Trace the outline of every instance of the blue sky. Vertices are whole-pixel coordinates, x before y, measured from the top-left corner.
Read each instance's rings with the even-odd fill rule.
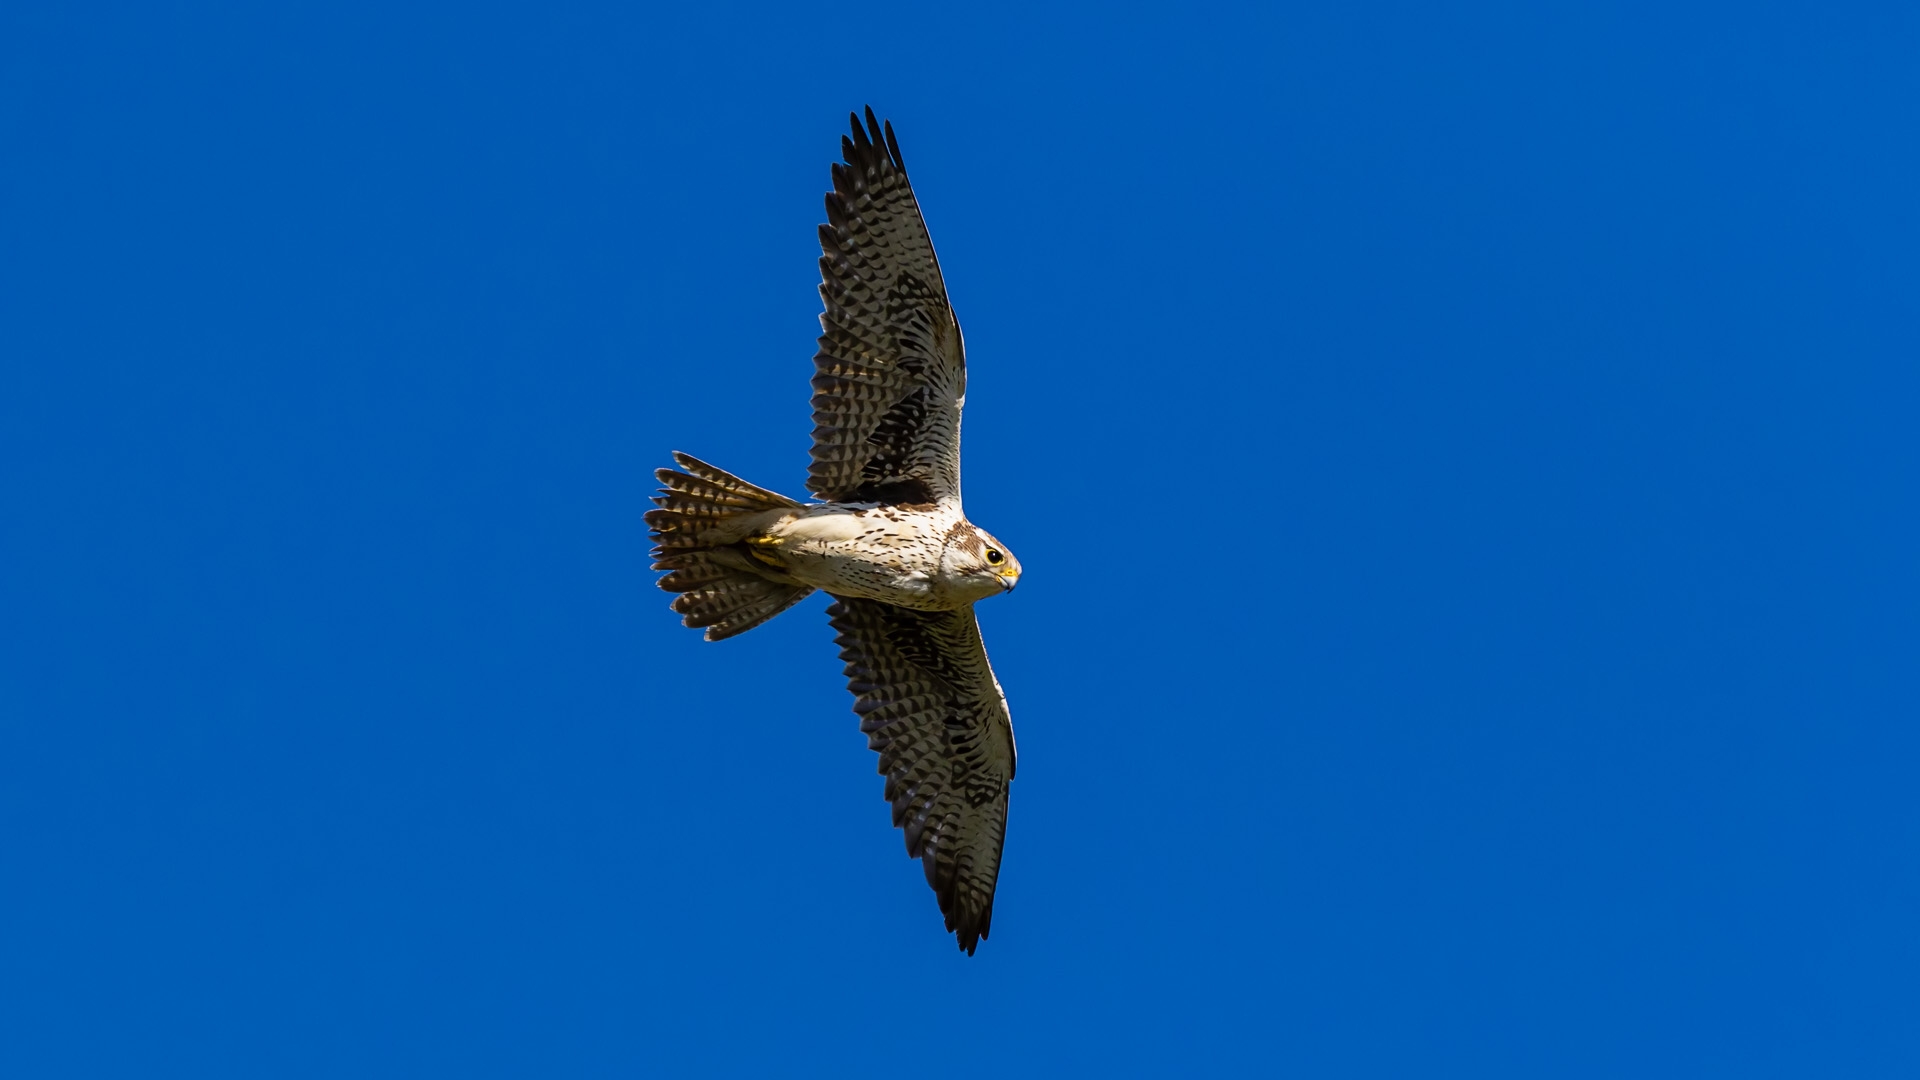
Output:
[[[11,7],[0,19],[0,494],[0,875],[0,1072],[16,1077],[1018,1075],[1573,1076],[1908,1076],[1920,1067],[1920,813],[1914,799],[1920,357],[1920,19],[1908,5],[1427,5],[907,8],[204,5]],[[1022,558],[1023,588],[980,607],[1022,751],[992,938],[962,957],[893,831],[817,598],[736,641],[702,644],[651,585],[641,513],[672,448],[796,495],[803,491],[821,201],[847,112],[869,102],[896,125],[970,345],[966,507]]]

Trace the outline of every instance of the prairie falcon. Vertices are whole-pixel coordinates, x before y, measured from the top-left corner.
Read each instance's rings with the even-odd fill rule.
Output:
[[[683,453],[673,454],[680,469],[657,470],[663,491],[647,515],[661,588],[678,594],[671,607],[713,641],[750,630],[820,588],[835,598],[828,610],[859,719],[886,779],[884,792],[911,857],[920,857],[949,929],[969,955],[989,932],[1016,751],[1004,696],[990,667],[972,609],[974,601],[1015,588],[1021,566],[1004,545],[966,519],[960,498],[959,433],[966,378],[962,336],[890,123],[882,127],[868,107],[864,125],[856,114],[825,200],[828,222],[820,227],[823,312],[812,386],[814,433],[806,504],[761,488]]]

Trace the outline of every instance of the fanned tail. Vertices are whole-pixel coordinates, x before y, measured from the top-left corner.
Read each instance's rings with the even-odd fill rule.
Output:
[[[689,455],[675,451],[674,459],[684,472],[665,468],[655,471],[663,489],[645,518],[655,545],[653,569],[668,571],[659,582],[661,589],[678,594],[671,605],[688,627],[705,629],[705,640],[716,641],[754,628],[806,597],[813,589],[752,558],[740,541],[773,512],[799,507],[800,503],[749,483]]]

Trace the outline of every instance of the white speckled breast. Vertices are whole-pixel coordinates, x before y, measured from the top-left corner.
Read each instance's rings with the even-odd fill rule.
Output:
[[[835,595],[863,597],[919,610],[942,610],[965,605],[942,599],[938,579],[942,552],[949,530],[965,517],[957,507],[932,504],[924,508],[855,503],[825,503],[767,529],[767,534],[782,541],[780,553],[792,576]]]

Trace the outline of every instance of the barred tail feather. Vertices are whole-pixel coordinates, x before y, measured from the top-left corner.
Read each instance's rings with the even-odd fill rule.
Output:
[[[689,455],[675,452],[674,459],[684,472],[665,468],[655,471],[663,489],[645,518],[655,544],[653,569],[667,571],[658,584],[662,589],[678,594],[671,605],[688,627],[705,629],[705,640],[716,641],[754,628],[811,594],[812,587],[783,578],[777,571],[765,569],[741,549],[742,520],[802,504],[749,483]]]
[[[704,639],[714,642],[752,629],[800,601],[814,590],[809,586],[780,583],[721,563],[711,552],[692,552],[656,560],[655,569],[672,569],[659,583],[663,589],[679,593],[670,606],[683,616],[684,626],[705,629]]]

